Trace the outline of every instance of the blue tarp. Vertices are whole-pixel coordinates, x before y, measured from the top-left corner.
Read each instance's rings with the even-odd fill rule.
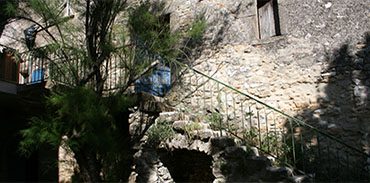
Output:
[[[156,96],[163,96],[170,90],[171,86],[171,72],[169,67],[163,66],[158,66],[153,70],[152,74],[149,75],[141,78],[135,82],[135,92],[137,93],[142,92],[146,92]]]
[[[37,69],[32,72],[31,79],[31,83],[39,83],[44,80],[44,72],[42,68],[38,68],[40,69]]]

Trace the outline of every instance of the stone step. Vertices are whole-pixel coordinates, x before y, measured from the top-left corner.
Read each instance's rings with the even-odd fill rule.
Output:
[[[158,118],[157,119],[157,120],[166,121],[172,122],[176,121],[181,120],[183,114],[177,111],[172,111],[168,112],[162,112],[160,113]]]
[[[157,120],[160,120],[169,122],[176,133],[174,137],[163,143],[164,147],[172,150],[179,149],[185,149],[199,151],[213,156],[224,152],[223,158],[233,160],[231,159],[247,156],[245,161],[250,162],[242,165],[247,169],[251,170],[250,164],[254,164],[259,167],[257,172],[252,171],[251,178],[245,177],[239,180],[260,180],[276,182],[278,181],[285,182],[307,182],[307,176],[298,176],[293,174],[293,170],[286,167],[276,167],[272,165],[273,159],[264,155],[255,147],[248,147],[236,139],[229,136],[231,135],[224,131],[222,133],[219,131],[212,130],[208,122],[199,122],[191,118],[191,114],[186,114],[185,112],[177,111],[172,111],[168,112],[161,112]],[[222,180],[222,178],[216,176],[215,183],[218,180]],[[231,164],[238,163],[239,161],[235,162],[231,161]],[[239,172],[236,170],[232,170],[236,173]],[[230,174],[231,177],[236,175]]]

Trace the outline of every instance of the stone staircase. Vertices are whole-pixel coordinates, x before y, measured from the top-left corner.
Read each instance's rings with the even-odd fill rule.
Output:
[[[162,113],[155,123],[166,120],[175,134],[170,139],[160,143],[159,147],[170,150],[183,149],[198,151],[212,156],[215,162],[216,153],[226,159],[233,156],[227,152],[233,149],[242,149],[244,153],[254,152],[246,159],[241,158],[244,162],[254,161],[252,157],[262,157],[267,158],[265,166],[256,173],[242,178],[253,181],[263,177],[279,177],[269,171],[285,172],[284,180],[295,181],[311,180],[320,181],[369,181],[370,156],[352,144],[346,143],[336,136],[320,128],[307,123],[303,120],[293,117],[258,99],[206,74],[187,66],[182,66],[183,72],[178,73],[181,78],[173,89],[173,92],[166,96],[166,100],[176,111]],[[238,173],[233,173],[234,170],[228,170],[221,175],[220,171],[214,171],[215,179],[220,181],[239,180]],[[234,143],[229,146],[223,146],[222,150],[217,153],[213,151],[218,146],[211,143],[216,139],[231,139]],[[243,170],[254,171],[240,165],[235,165],[237,170]],[[290,171],[282,171],[283,168]]]
[[[172,170],[165,166],[163,154],[174,154],[178,151],[186,151],[192,162],[188,162],[184,164],[189,168],[183,169],[181,173],[186,175],[186,170],[197,169],[203,171],[212,173],[213,182],[236,182],[234,181],[251,182],[259,181],[268,182],[295,182],[310,181],[309,177],[304,175],[296,175],[291,168],[276,166],[273,158],[265,155],[259,151],[256,147],[252,147],[238,139],[231,137],[226,130],[220,131],[216,131],[212,129],[208,121],[197,121],[189,115],[178,111],[172,111],[170,112],[162,112],[148,131],[149,135],[152,129],[159,125],[163,125],[167,124],[173,131],[172,135],[161,141],[160,143],[153,146],[147,143],[151,141],[150,135],[144,136],[142,142],[135,156],[136,161],[135,172],[132,173],[131,182],[198,182],[211,181],[207,177],[201,176],[208,173],[201,173],[199,177],[194,176],[194,172],[186,176],[178,178],[171,176],[180,173]],[[197,167],[196,162],[203,162],[205,158],[211,160],[207,166],[205,161],[204,163],[205,167]],[[181,159],[172,158],[167,160],[176,164],[176,166],[181,166]],[[197,159],[196,153],[200,153],[204,156]],[[134,122],[130,125],[138,127],[137,123]]]

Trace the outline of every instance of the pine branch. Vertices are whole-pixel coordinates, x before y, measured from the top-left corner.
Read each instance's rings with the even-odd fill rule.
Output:
[[[144,69],[144,70],[134,77],[129,79],[129,80],[126,84],[126,85],[121,88],[117,93],[122,94],[125,90],[126,92],[127,88],[137,80],[139,79],[152,69],[157,66],[160,62],[161,61],[157,60],[154,62],[150,64],[152,65],[150,65]]]

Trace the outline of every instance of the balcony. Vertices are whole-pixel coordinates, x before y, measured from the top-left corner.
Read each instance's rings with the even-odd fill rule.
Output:
[[[54,84],[71,86],[75,85],[76,81],[86,77],[88,69],[88,66],[82,62],[79,58],[65,58],[71,62],[67,64],[54,53],[53,62],[49,62],[50,58],[43,55],[42,48],[37,48],[32,51],[29,51],[19,55],[15,55],[10,49],[5,50],[0,56],[0,93],[17,94],[24,94],[35,89],[41,90],[45,89],[46,81],[49,80]],[[164,65],[160,64],[150,69],[150,71],[146,75],[139,78],[132,86],[132,87],[136,93],[145,92],[157,96],[163,97],[171,88],[171,69]],[[126,73],[127,69],[120,61],[119,57],[113,57],[102,64],[106,70],[103,74],[103,78],[105,78],[104,91],[108,93],[113,92],[126,83],[129,79],[128,73]],[[62,63],[64,66],[60,67]]]
[[[46,62],[42,59],[38,59],[34,57],[29,54],[24,56],[26,57],[18,58],[13,53],[13,51],[9,49],[5,49],[0,55],[0,93],[13,94],[18,94],[23,91],[33,88],[42,86],[43,88],[45,77],[45,72],[47,68]]]

